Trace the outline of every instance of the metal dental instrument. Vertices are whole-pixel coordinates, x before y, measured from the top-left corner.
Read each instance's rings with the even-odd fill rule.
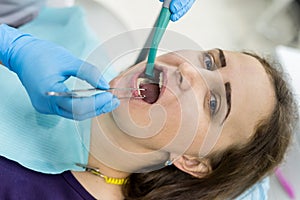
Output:
[[[56,96],[69,97],[80,98],[85,97],[89,97],[98,93],[111,91],[116,90],[126,90],[130,91],[131,90],[136,90],[143,91],[146,89],[138,88],[114,88],[104,89],[94,88],[91,88],[87,89],[78,89],[65,92],[59,92],[51,91],[46,93],[46,95],[51,96]],[[142,98],[146,97],[143,95],[139,95],[141,96],[134,96],[122,97],[118,97],[119,99],[130,98]]]
[[[149,35],[151,36],[153,35],[149,53],[147,63],[145,74],[150,78],[154,78],[154,63],[157,51],[158,46],[165,31],[170,19],[171,13],[169,9],[169,7],[171,0],[165,0],[159,16],[156,23],[154,30],[154,33]]]

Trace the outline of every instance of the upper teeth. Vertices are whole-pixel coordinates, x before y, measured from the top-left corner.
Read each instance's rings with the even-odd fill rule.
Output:
[[[159,77],[159,86],[160,90],[161,90],[163,83],[163,74],[164,73],[160,72]]]

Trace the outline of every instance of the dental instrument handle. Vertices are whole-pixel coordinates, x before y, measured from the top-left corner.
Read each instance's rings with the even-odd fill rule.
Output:
[[[154,62],[156,57],[157,51],[157,49],[163,35],[170,20],[171,13],[169,9],[169,7],[171,0],[165,0],[159,16],[158,21],[155,27],[155,30],[153,38],[151,44],[147,62],[145,74],[150,77],[154,77]]]

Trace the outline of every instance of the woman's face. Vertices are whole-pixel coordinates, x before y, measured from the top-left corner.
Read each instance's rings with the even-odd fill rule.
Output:
[[[271,113],[275,104],[274,91],[268,76],[260,62],[254,57],[240,53],[215,49],[208,51],[197,51],[185,50],[167,54],[157,57],[155,65],[155,70],[161,73],[157,86],[153,87],[144,83],[141,77],[145,69],[146,63],[141,63],[130,68],[111,82],[111,87],[130,87],[147,89],[139,93],[135,91],[129,93],[135,97],[145,95],[144,99],[133,98],[129,99],[121,99],[121,104],[112,114],[116,124],[132,141],[152,151],[160,150],[177,154],[186,154],[194,156],[204,156],[211,151],[224,149],[230,145],[245,143],[254,133],[256,124]],[[159,96],[155,103],[146,102],[154,97],[158,90]],[[122,91],[115,94],[119,97],[128,95],[129,91]]]

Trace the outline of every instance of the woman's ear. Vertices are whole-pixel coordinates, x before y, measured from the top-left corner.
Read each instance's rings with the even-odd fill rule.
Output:
[[[184,155],[177,157],[177,158],[173,163],[177,168],[195,177],[200,178],[201,178],[207,175],[212,171],[209,159],[205,158],[194,157],[185,155]]]

